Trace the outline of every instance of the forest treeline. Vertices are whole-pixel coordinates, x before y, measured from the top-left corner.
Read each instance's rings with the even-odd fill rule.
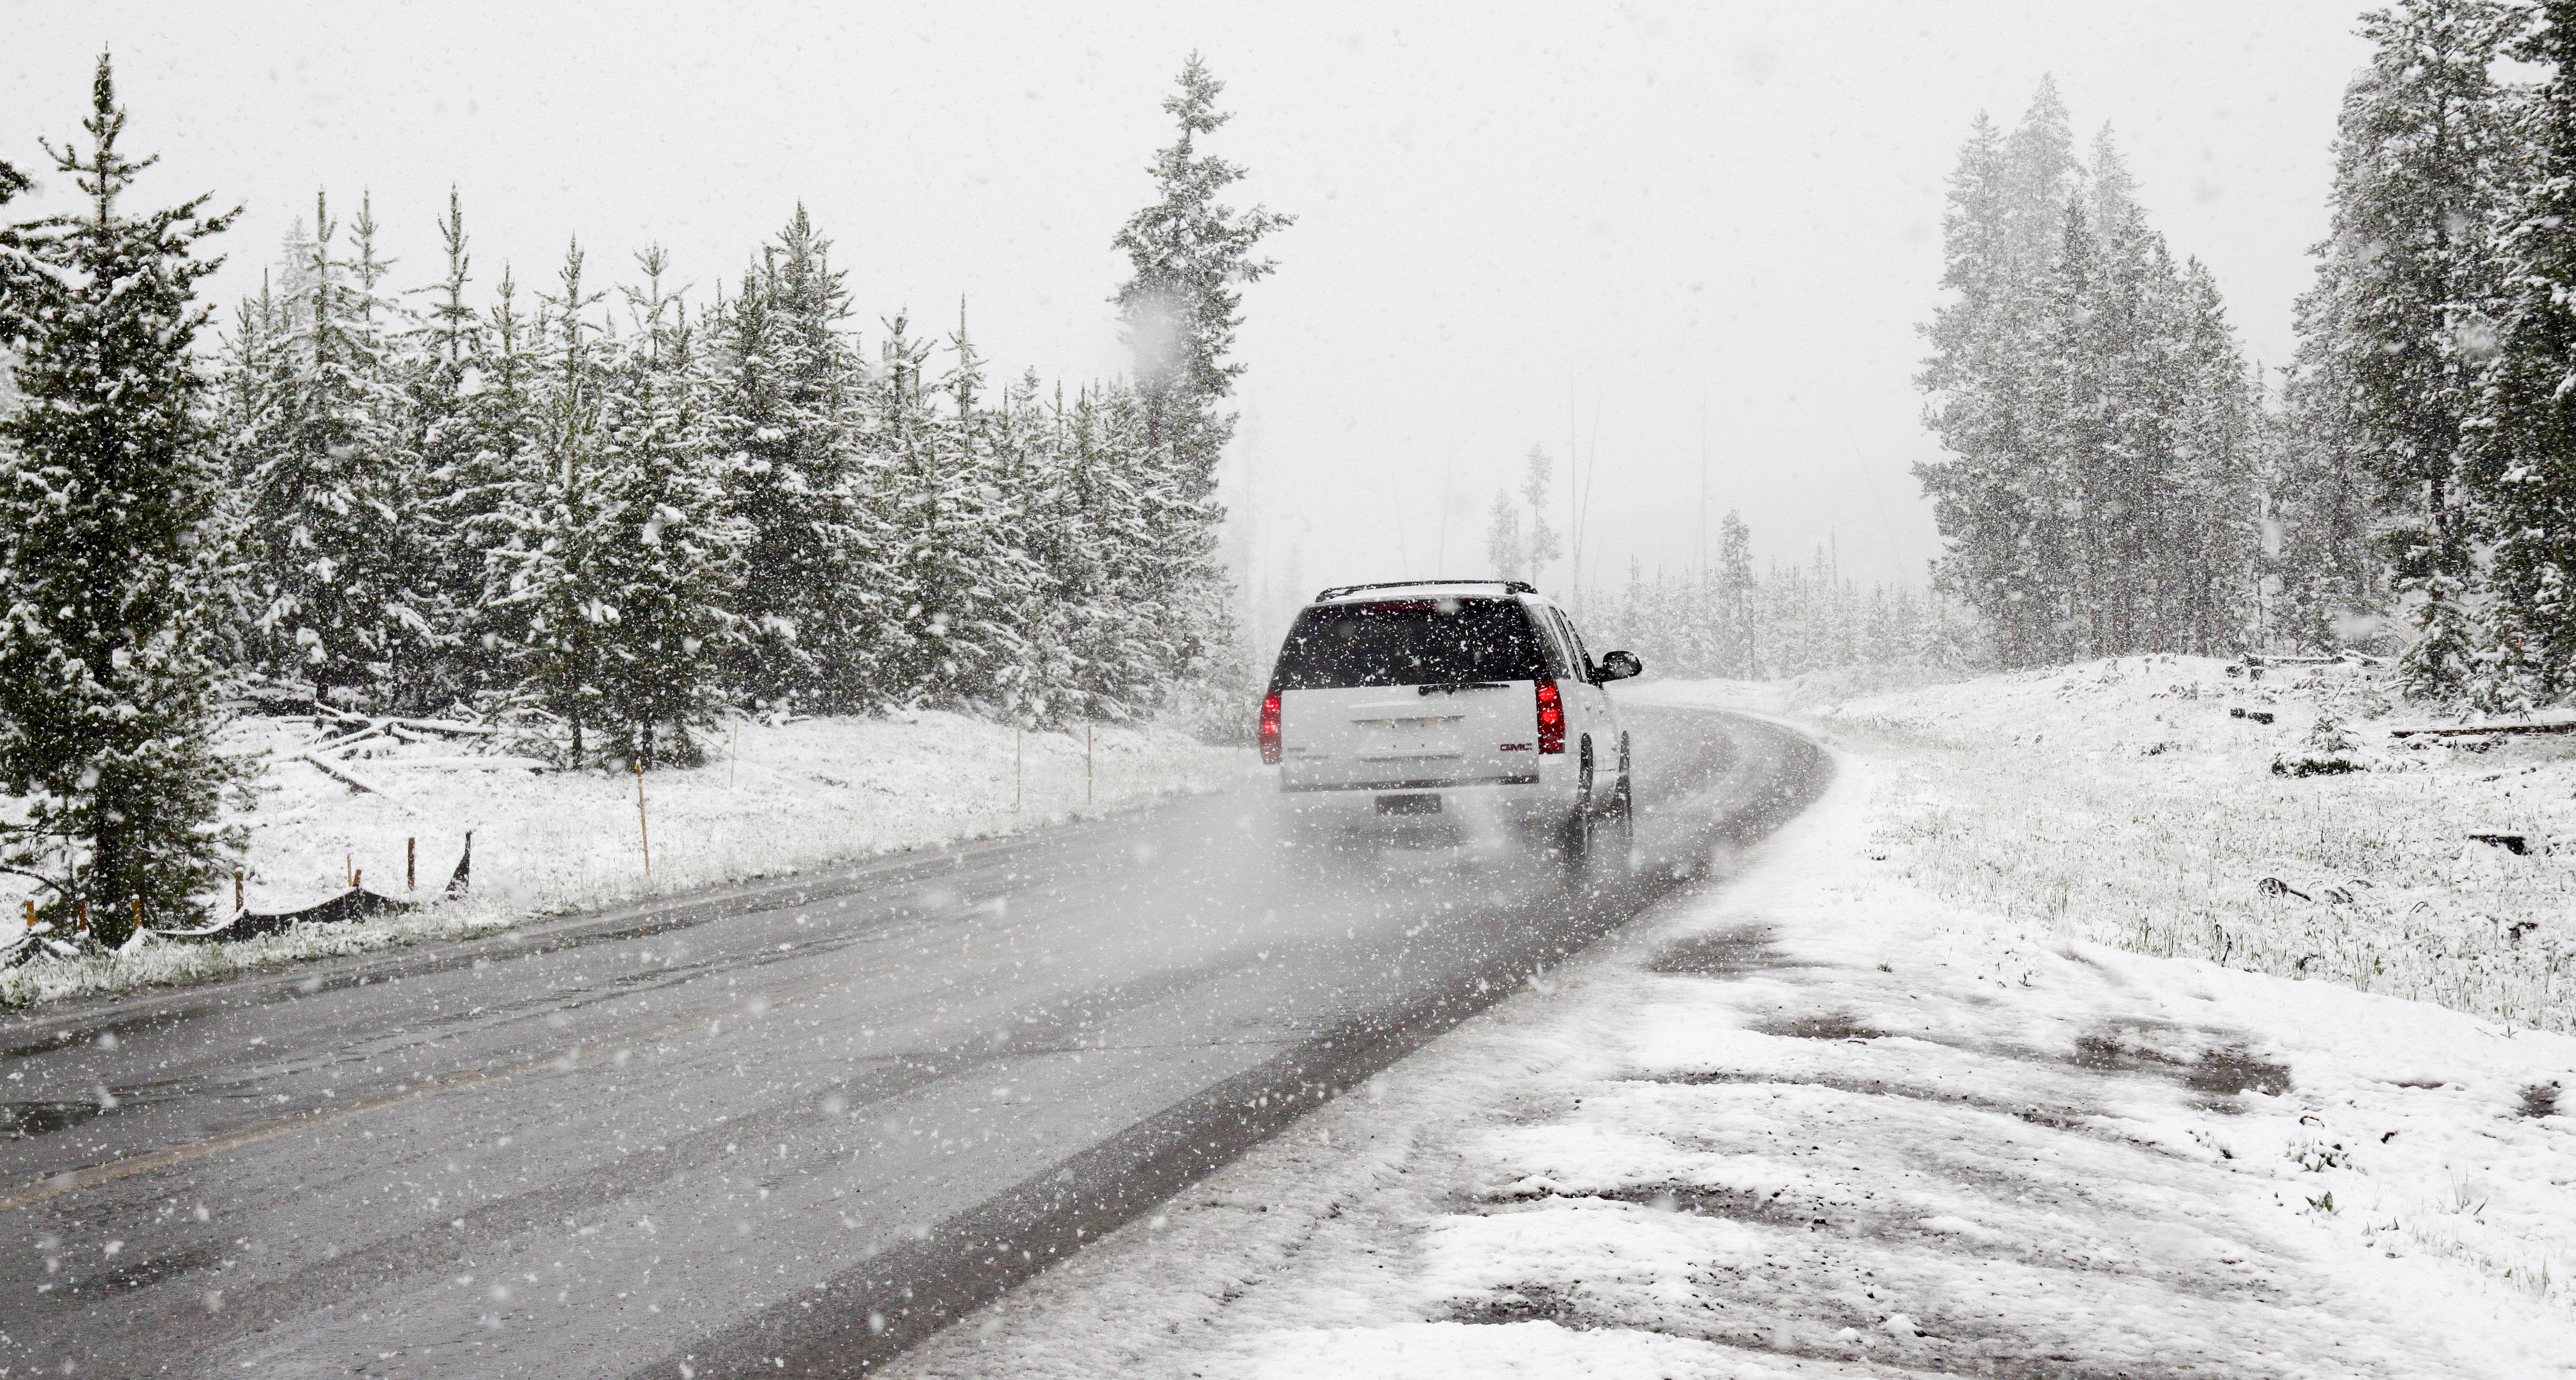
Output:
[[[1945,233],[1947,298],[1925,330],[1933,350],[1920,380],[1933,399],[1926,418],[1947,455],[1917,469],[1946,542],[1937,584],[1977,614],[1988,656],[2004,665],[2030,665],[2151,650],[2214,652],[2237,645],[2255,616],[2250,564],[2256,549],[2261,425],[2255,381],[2231,333],[2211,274],[2195,259],[2178,260],[2146,215],[2108,129],[2079,158],[2067,111],[2052,84],[2043,86],[2022,122],[2008,133],[1978,118],[1951,182]]]
[[[2278,504],[2285,535],[2274,569],[2292,625],[2320,639],[2355,612],[2395,614],[2412,636],[2401,662],[2410,691],[2500,708],[2565,699],[2576,682],[2576,396],[2569,395],[2576,340],[2576,3],[2507,4],[2489,0],[2412,0],[2366,18],[2375,56],[2346,92],[2335,152],[2332,233],[2320,247],[2317,284],[2299,303],[2300,344],[2279,423]]]
[[[2409,692],[2500,709],[2564,700],[2576,687],[2576,0],[2409,0],[2363,17],[2373,57],[2346,89],[2335,142],[2330,230],[2297,313],[2297,352],[2266,390],[2243,363],[2206,270],[2173,256],[2146,221],[2107,133],[2079,160],[2057,92],[2047,87],[2009,134],[1979,120],[1951,183],[1944,303],[1926,328],[1933,352],[1921,379],[1945,456],[1918,469],[1948,544],[1936,581],[1975,611],[1991,658],[2011,666],[2130,652],[2373,645],[2395,650]]]
[[[140,210],[109,62],[98,63],[84,141],[46,146],[75,206],[0,227],[0,667],[0,866],[36,884],[48,917],[96,913],[110,943],[137,917],[184,918],[230,864],[217,803],[241,770],[211,748],[222,696],[250,680],[285,680],[350,710],[535,715],[567,764],[695,761],[699,728],[723,708],[838,712],[935,703],[1035,724],[1157,713],[1233,651],[1227,589],[1216,559],[1215,464],[1229,436],[1241,286],[1273,271],[1257,246],[1288,218],[1221,202],[1244,170],[1207,152],[1222,87],[1193,56],[1164,107],[1179,130],[1151,162],[1155,197],[1115,233],[1133,271],[1114,296],[1134,362],[1130,378],[1072,386],[990,376],[963,317],[939,339],[899,314],[864,333],[827,237],[800,207],[724,292],[687,302],[656,248],[609,270],[576,245],[539,281],[479,268],[457,198],[444,216],[445,272],[433,283],[394,282],[363,196],[352,214],[319,198],[255,297],[221,316],[196,293],[233,218],[210,199]],[[28,174],[0,162],[0,206],[29,190]]]
[[[1932,591],[1904,585],[1862,584],[1844,575],[1827,551],[1818,550],[1809,563],[1756,565],[1749,526],[1731,511],[1722,520],[1711,561],[1668,572],[1632,560],[1624,586],[1594,595],[1587,603],[1588,633],[1602,651],[1614,647],[1635,651],[1655,675],[1768,681],[1848,669],[1935,675],[1972,669],[1977,630],[1963,606]]]

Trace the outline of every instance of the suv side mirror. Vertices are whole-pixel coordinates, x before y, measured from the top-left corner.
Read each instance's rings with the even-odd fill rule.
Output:
[[[1643,667],[1638,658],[1630,652],[1622,650],[1608,652],[1600,659],[1595,678],[1597,684],[1634,677],[1642,674]]]

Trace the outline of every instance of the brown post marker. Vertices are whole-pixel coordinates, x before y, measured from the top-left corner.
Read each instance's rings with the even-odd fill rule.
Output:
[[[37,920],[37,913],[36,904],[31,898],[24,902],[24,919],[27,929],[32,932]]]
[[[135,931],[139,933],[143,928],[144,923],[142,902],[139,896],[130,897]]]
[[[644,782],[644,769],[639,759],[633,765],[636,780],[639,817],[639,833],[643,848],[645,877],[650,878],[649,819],[647,815]]]
[[[344,884],[351,886],[356,886],[352,853],[344,853]]]
[[[245,909],[244,890],[244,874],[242,870],[237,869],[234,876],[235,888],[235,904],[237,913]]]
[[[354,889],[361,887],[363,878],[363,869],[353,869],[350,879],[350,886]]]
[[[77,904],[77,933],[86,936],[90,930],[90,924],[87,899],[82,897]]]
[[[416,837],[406,837],[406,891],[416,890]]]

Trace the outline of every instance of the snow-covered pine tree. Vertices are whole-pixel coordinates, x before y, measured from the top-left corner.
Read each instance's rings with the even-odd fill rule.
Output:
[[[923,379],[928,348],[910,341],[904,317],[888,322],[877,443],[886,462],[884,508],[889,524],[896,586],[905,592],[906,603],[883,670],[909,696],[953,706],[1003,703],[1018,680],[1028,647],[1024,622],[1042,573],[1019,542],[1007,500],[993,480],[1002,463],[992,420],[981,405],[982,367],[966,333],[962,312],[953,367],[938,385],[951,410],[936,411]]]
[[[1215,104],[1224,89],[1193,52],[1163,108],[1180,125],[1177,142],[1158,151],[1151,166],[1157,198],[1126,221],[1113,243],[1128,256],[1132,274],[1114,295],[1135,365],[1133,400],[1149,481],[1137,490],[1162,560],[1154,601],[1163,607],[1178,654],[1173,664],[1175,679],[1224,659],[1232,640],[1230,601],[1214,556],[1224,509],[1216,502],[1216,469],[1237,417],[1222,407],[1246,366],[1230,358],[1242,317],[1240,286],[1275,272],[1276,261],[1256,255],[1260,242],[1294,221],[1257,205],[1241,213],[1218,200],[1246,171],[1198,146],[1232,117]]]
[[[2181,391],[2173,350],[2174,274],[2163,239],[2148,226],[2131,178],[2106,126],[2098,135],[2083,197],[2094,273],[2079,308],[2085,357],[2077,385],[2062,401],[2092,444],[2070,450],[2068,485],[2083,513],[2068,533],[2079,572],[2076,597],[2087,629],[2079,655],[2120,655],[2163,646],[2175,540],[2189,541],[2196,535],[2166,520],[2175,481],[2172,418]]]
[[[2166,649],[2211,654],[2238,644],[2253,551],[2255,400],[2213,279],[2196,260],[2177,269],[2162,236],[2150,227],[2107,128],[2097,144],[2087,194],[2100,259],[2088,326],[2098,380],[2092,408],[2100,423],[2098,466],[2079,483],[2086,519],[2075,535],[2086,555],[2083,597],[2092,633],[2085,654],[2118,655]]]
[[[170,925],[195,919],[238,842],[217,829],[218,805],[234,770],[212,751],[219,699],[210,653],[220,612],[207,587],[219,477],[203,406],[206,388],[190,351],[210,312],[194,302],[195,283],[218,265],[196,248],[231,219],[205,210],[206,198],[137,215],[122,203],[148,159],[132,160],[119,149],[127,115],[115,102],[111,65],[102,55],[93,81],[88,150],[52,151],[56,166],[84,195],[84,210],[15,226],[0,275],[0,337],[20,354],[16,379],[28,403],[0,418],[0,789],[27,802],[23,820],[0,836],[0,863],[44,887],[44,914],[61,924],[84,906],[101,942],[122,942],[138,906],[147,922]]]
[[[663,286],[668,256],[657,246],[636,256],[645,284],[624,290],[635,328],[604,373],[599,453],[600,539],[593,550],[592,584],[602,607],[591,629],[598,641],[596,714],[603,751],[647,766],[696,764],[703,755],[689,728],[711,723],[723,704],[721,652],[735,621],[726,604],[744,532],[725,512],[724,475],[703,442],[696,401],[703,387],[684,304]]]
[[[1499,487],[1490,513],[1487,540],[1487,558],[1499,578],[1539,581],[1547,563],[1563,557],[1563,547],[1546,514],[1553,476],[1553,462],[1542,446],[1534,445],[1525,457],[1517,502],[1510,486]]]
[[[1520,513],[1507,488],[1498,488],[1489,512],[1486,541],[1487,560],[1496,577],[1508,580],[1525,579],[1528,566],[1527,544]]]
[[[1980,115],[1952,176],[1944,228],[1944,289],[1952,294],[1924,329],[1933,349],[1917,382],[1932,396],[1926,419],[1948,455],[1916,468],[1946,545],[1936,575],[1991,628],[1998,657],[2009,665],[2039,664],[2059,654],[2063,643],[2068,565],[2058,534],[2065,519],[2046,446],[2054,414],[2047,406],[2046,284],[2063,248],[2066,210],[2076,171],[2065,111],[2052,83],[2044,82],[2020,125],[2007,137]]]
[[[434,642],[417,582],[424,572],[411,510],[422,489],[418,452],[396,356],[399,307],[377,291],[385,267],[373,255],[371,218],[362,211],[355,260],[333,255],[337,226],[318,197],[315,234],[287,306],[292,326],[274,361],[275,375],[262,392],[264,409],[239,440],[250,503],[263,664],[275,671],[309,679],[320,695],[351,704],[403,704],[419,698],[429,683]]]
[[[2100,252],[2083,196],[2071,193],[2062,206],[2059,251],[2040,279],[2044,293],[2037,307],[2036,339],[2041,348],[2029,418],[2033,453],[2007,486],[2020,518],[2015,552],[2022,567],[2017,590],[2021,648],[2043,664],[2092,654],[2101,628],[2093,598],[2102,577],[2101,562],[2089,548],[2103,516],[2089,504],[2100,498],[2101,476],[2107,468],[2108,420],[2100,405],[2110,364],[2095,311],[2102,296]]]
[[[729,512],[747,526],[748,538],[733,606],[744,633],[731,658],[735,690],[761,705],[851,708],[887,702],[873,658],[882,616],[902,609],[881,557],[881,521],[870,500],[875,482],[863,432],[867,371],[854,339],[840,327],[850,313],[843,274],[828,265],[829,246],[802,207],[711,324],[712,391],[705,403],[705,443],[728,461]]]
[[[516,279],[505,265],[492,302],[464,342],[468,357],[457,383],[457,409],[424,436],[439,464],[428,475],[427,517],[442,541],[439,604],[450,677],[466,695],[507,694],[517,683],[510,657],[527,639],[528,605],[512,595],[510,583],[524,553],[523,532],[510,516],[534,502],[533,493],[547,479],[541,449],[540,384],[544,323],[520,309]]]
[[[523,428],[505,422],[493,426],[489,408],[478,404],[489,350],[487,322],[467,300],[471,263],[459,192],[451,188],[447,213],[439,220],[446,270],[437,283],[413,292],[429,296],[406,345],[403,379],[418,440],[422,490],[414,516],[425,551],[420,590],[437,652],[435,684],[425,698],[460,699],[493,686],[498,659],[476,640],[484,582],[483,551],[472,530],[476,516],[488,513],[513,475],[511,462],[522,449],[508,438]]]
[[[261,293],[237,303],[233,328],[225,339],[213,379],[212,419],[217,461],[228,478],[217,498],[218,574],[213,587],[223,608],[217,661],[234,672],[260,666],[264,649],[257,621],[262,610],[256,591],[258,563],[250,488],[238,480],[250,472],[257,425],[269,409],[269,392],[283,375],[279,363],[288,333],[284,309],[271,289],[270,274],[263,271]]]
[[[1756,576],[1751,549],[1749,527],[1736,510],[1729,510],[1721,523],[1718,562],[1712,573],[1713,612],[1718,619],[1717,658],[1712,674],[1729,678],[1762,679],[1766,676],[1754,625]]]
[[[603,664],[618,611],[608,596],[602,552],[618,540],[601,431],[610,371],[600,325],[589,314],[606,294],[585,287],[585,256],[575,241],[558,273],[558,294],[540,294],[539,359],[534,378],[529,480],[514,487],[495,518],[509,537],[488,551],[497,579],[486,606],[509,612],[522,631],[503,646],[519,698],[557,716],[569,729],[567,765],[584,765],[602,748]]]
[[[1148,511],[1142,429],[1132,395],[1111,386],[1078,389],[1070,405],[1059,395],[1044,422],[1043,476],[1028,518],[1032,549],[1045,575],[1030,635],[1033,675],[1025,703],[1035,723],[1126,718],[1161,703],[1180,655],[1179,624],[1159,602],[1165,578]]]
[[[1260,242],[1295,219],[1257,206],[1240,214],[1217,200],[1246,170],[1197,147],[1232,117],[1215,106],[1224,89],[1194,52],[1162,107],[1179,124],[1179,139],[1157,153],[1149,169],[1155,179],[1157,199],[1130,218],[1113,241],[1129,258],[1133,275],[1114,295],[1135,361],[1135,381],[1148,446],[1169,456],[1184,501],[1204,501],[1214,493],[1216,462],[1233,429],[1234,417],[1218,410],[1246,366],[1229,358],[1242,319],[1240,286],[1274,273],[1276,261],[1254,255]]]
[[[2278,410],[2268,418],[2264,480],[2267,496],[2264,573],[2282,581],[2281,596],[2270,601],[2270,632],[2301,645],[2333,646],[2343,631],[2374,624],[2392,599],[2386,562],[2377,549],[2381,493],[2375,477],[2363,463],[2348,374],[2340,352],[2346,331],[2339,298],[2321,283],[2299,298],[2296,321],[2298,345],[2292,364],[2281,372]]]
[[[2576,399],[2566,382],[2576,370],[2576,0],[2543,0],[2539,27],[2515,50],[2523,59],[2549,66],[2551,74],[2538,90],[2527,130],[2536,158],[2530,190],[2502,239],[2505,262],[2499,353],[2488,373],[2472,428],[2465,479],[2473,486],[2491,534],[2493,596],[2488,617],[2495,659],[2469,685],[2488,705],[2560,701],[2576,690],[2576,462]],[[2445,485],[2435,484],[2442,519],[2453,521]],[[2416,657],[2419,675],[2430,678],[2435,668]]]
[[[2167,597],[2155,648],[2201,655],[2223,655],[2240,644],[2251,621],[2252,578],[2259,549],[2257,514],[2263,424],[2256,382],[2227,318],[2215,278],[2196,257],[2183,266],[2172,329],[2179,403],[2170,423],[2174,452],[2166,486],[2159,556]]]
[[[0,228],[0,297],[8,292],[10,282],[20,275],[35,270],[24,258],[22,249],[5,228]],[[14,380],[16,352],[9,342],[0,338],[0,415],[13,410],[20,396]],[[0,208],[33,185],[28,178],[5,160],[0,160]]]
[[[2497,293],[2495,231],[2527,158],[2516,93],[2494,80],[2493,67],[2530,20],[2527,7],[2502,0],[2409,0],[2365,17],[2362,33],[2376,44],[2372,62],[2348,86],[2338,126],[2330,237],[2318,247],[2318,283],[2302,304],[2302,368],[2314,381],[2308,411],[2343,424],[2334,454],[2376,481],[2400,597],[2419,634],[2400,660],[2404,681],[2416,693],[2453,693],[2480,676],[2474,532],[2458,479],[2465,425],[2491,345]]]

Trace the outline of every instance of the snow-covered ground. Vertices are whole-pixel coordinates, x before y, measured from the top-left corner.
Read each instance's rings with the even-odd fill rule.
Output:
[[[0,1007],[168,981],[204,980],[283,960],[484,932],[538,914],[578,911],[745,878],[781,875],[824,863],[991,836],[1085,814],[1119,811],[1177,793],[1217,788],[1250,768],[1247,752],[1211,747],[1170,728],[1096,728],[1087,754],[1083,734],[1022,732],[954,714],[928,711],[875,718],[836,717],[729,725],[707,766],[647,773],[640,814],[635,776],[487,767],[446,743],[379,740],[337,767],[379,789],[363,793],[294,758],[316,735],[309,720],[246,718],[227,731],[222,751],[268,754],[252,808],[227,819],[249,829],[243,897],[252,911],[296,910],[359,884],[395,898],[436,899],[473,831],[472,889],[467,900],[404,915],[224,944],[150,943],[127,955],[37,960],[0,972]],[[21,896],[0,877],[0,946],[23,927]]]
[[[2565,804],[2529,798],[2564,767],[2539,744],[2387,753],[2390,771],[2289,779],[2269,770],[2351,686],[2237,688],[2215,664],[2158,660],[1902,693],[1806,716],[1838,750],[1836,788],[1729,882],[1667,907],[911,1356],[899,1373],[923,1376],[1753,1376],[1953,1373],[2015,1376],[2518,1377],[2576,1373],[2576,1121],[2555,1111],[2576,1051],[2528,968],[2538,951],[2427,937],[2556,893],[2444,839],[2517,818],[2543,834]],[[2257,889],[2267,874],[2313,896],[2329,882],[2406,898],[2302,903]],[[2348,929],[2335,968],[2270,955]],[[1742,699],[1741,688],[1661,686],[1655,698]],[[2187,918],[2236,934],[2203,957]],[[2275,712],[2269,728],[2227,716],[2230,704]],[[2357,989],[2364,980],[2464,1008]]]
[[[1942,897],[2142,952],[2205,957],[2231,966],[2431,1000],[2482,1016],[2563,1032],[2576,1026],[2576,735],[2394,739],[2387,728],[2435,723],[2433,715],[2394,702],[2364,667],[2275,667],[2253,682],[2208,659],[2145,656],[1938,686],[1817,707],[1809,719],[1889,764],[1894,794],[1877,845]],[[2321,775],[2277,775],[2316,761],[2360,769]],[[2474,839],[2475,834],[2523,836],[2525,855]],[[1729,696],[1727,687],[1670,687],[1668,697]]]

